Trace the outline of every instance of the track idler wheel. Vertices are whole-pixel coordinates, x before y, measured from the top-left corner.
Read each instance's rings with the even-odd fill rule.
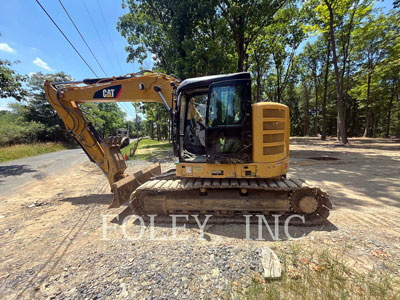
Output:
[[[295,212],[302,214],[315,214],[320,206],[320,204],[316,194],[310,189],[306,189],[308,190],[301,190],[295,191],[292,193],[290,201],[291,205]]]

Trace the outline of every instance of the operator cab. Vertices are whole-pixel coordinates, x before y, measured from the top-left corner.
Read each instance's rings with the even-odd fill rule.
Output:
[[[217,163],[247,163],[251,162],[252,147],[251,142],[251,80],[249,72],[202,77],[184,80],[178,87],[177,114],[176,123],[178,135],[175,152],[180,162]]]

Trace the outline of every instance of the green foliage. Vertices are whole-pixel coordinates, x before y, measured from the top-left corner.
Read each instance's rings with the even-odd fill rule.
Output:
[[[85,117],[88,121],[92,123],[98,132],[104,137],[108,136],[113,135],[118,128],[127,128],[127,124],[124,120],[125,114],[119,107],[116,103],[87,103],[85,104],[81,104],[80,106],[83,111],[87,113]]]
[[[24,143],[33,143],[47,141],[72,142],[72,140],[59,116],[46,99],[43,85],[46,80],[58,82],[63,81],[72,81],[71,77],[62,72],[51,74],[44,74],[40,72],[30,76],[28,83],[28,90],[29,96],[25,97],[24,102],[11,104],[12,112],[1,112],[0,117],[0,146]],[[124,119],[125,115],[116,103],[90,103],[81,105],[83,110],[88,113],[87,117],[88,121],[93,123],[102,136],[106,136],[113,135],[117,128],[127,127]]]
[[[264,67],[265,71],[264,76],[265,80],[264,82],[266,98],[272,101],[282,102],[282,97],[288,82],[289,77],[292,71],[296,51],[300,44],[306,36],[301,28],[302,11],[294,4],[289,3],[274,15],[274,22],[270,25],[265,27],[262,39],[263,41],[257,44],[256,48],[261,46],[262,56],[268,57],[268,61],[264,59],[264,64],[268,63],[268,68]],[[255,49],[256,52],[261,49]]]
[[[235,58],[231,55],[234,45],[230,39],[228,29],[218,16],[216,8],[217,1],[200,1],[196,0],[180,1],[176,0],[162,1],[140,1],[128,0],[123,2],[123,6],[129,8],[129,13],[122,16],[117,24],[117,28],[130,44],[126,49],[128,53],[127,61],[137,61],[141,64],[150,52],[158,70],[167,73],[173,73],[182,78],[227,72],[233,71],[232,64]]]
[[[169,156],[170,152],[172,148],[172,144],[165,141],[159,141],[148,139],[142,139],[139,143],[138,147],[134,156],[132,157],[129,156],[130,152],[130,148],[135,147],[136,141],[133,142],[128,146],[121,150],[123,156],[127,155],[128,158],[132,160],[156,160],[157,158],[164,159]]]
[[[293,1],[277,0],[273,1],[265,0],[256,1],[238,0],[222,0],[218,5],[217,12],[220,12],[221,22],[227,24],[230,30],[229,34],[234,41],[236,50],[237,60],[237,71],[240,72],[248,69],[248,61],[249,51],[257,41],[258,34],[261,34],[264,28],[268,28],[270,24],[276,23],[274,16],[285,3],[290,3]]]
[[[251,282],[245,281],[234,282],[231,289],[227,291],[227,296],[222,298],[265,300],[270,299],[326,299],[330,300],[343,299],[355,299],[359,300],[368,299],[397,299],[400,280],[389,274],[389,272],[375,269],[367,271],[349,265],[348,261],[348,255],[345,248],[340,252],[334,252],[330,249],[311,250],[306,245],[291,245],[288,250],[280,248],[278,254],[282,261],[282,277],[277,280],[266,280],[257,273],[253,275]]]
[[[43,87],[45,80],[56,81],[65,81],[72,80],[71,77],[62,72],[51,74],[45,74],[38,72],[30,76],[28,83],[28,88],[29,96],[25,99],[24,103],[13,104],[12,107],[15,112],[26,122],[42,124],[41,125],[44,129],[39,132],[36,138],[40,141],[60,141],[64,142],[69,141],[69,139],[63,123],[61,119],[46,99]]]
[[[27,77],[18,74],[10,68],[14,64],[19,62],[13,63],[7,60],[0,60],[0,98],[6,98],[10,97],[15,99],[20,102],[27,95],[27,91],[23,87],[23,83],[26,81]]]
[[[7,146],[15,144],[26,143],[34,143],[38,141],[40,136],[46,131],[44,124],[37,122],[33,121],[25,122],[20,115],[16,113],[5,111],[0,111],[0,146]]]
[[[268,100],[281,102],[288,105],[291,111],[291,135],[337,135],[338,111],[342,111],[341,123],[346,133],[352,136],[359,136],[366,132],[368,136],[386,135],[400,135],[400,70],[399,15],[396,9],[385,15],[373,9],[374,0],[313,0],[300,3],[292,1],[234,1],[230,0],[214,1],[178,1],[174,0],[140,1],[127,0],[122,3],[130,11],[120,18],[117,28],[128,41],[128,60],[142,62],[150,52],[156,62],[155,70],[175,74],[183,78],[202,75],[247,70],[252,73],[253,81],[252,92],[253,102]],[[137,108],[146,115],[143,124],[144,135],[159,139],[168,137],[168,115],[161,105],[145,103]],[[333,26],[334,50],[330,30],[330,12],[331,8]],[[333,49],[336,55],[336,64],[333,64]],[[316,37],[307,40],[311,35]]]
[[[48,142],[48,143],[25,144],[21,144],[4,147],[0,147],[0,163],[3,162],[22,158],[27,157],[35,156],[41,154],[53,152],[67,149],[71,148],[71,145],[65,144]]]

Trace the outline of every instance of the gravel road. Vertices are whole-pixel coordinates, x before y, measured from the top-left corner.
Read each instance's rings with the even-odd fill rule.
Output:
[[[206,226],[203,240],[199,240],[199,228],[194,225],[187,225],[186,231],[179,231],[175,240],[170,224],[155,224],[155,239],[151,238],[151,229],[147,223],[143,233],[139,222],[132,219],[127,222],[125,227],[113,220],[126,208],[107,209],[112,197],[108,183],[100,171],[81,154],[83,163],[63,169],[68,160],[58,160],[59,171],[54,171],[53,176],[32,180],[17,191],[0,197],[0,298],[6,299],[231,299],[230,291],[237,285],[246,287],[257,274],[261,275],[260,248],[267,246],[273,249],[281,259],[291,249],[303,250],[324,249],[333,254],[346,250],[343,260],[347,266],[362,272],[384,273],[398,280],[400,272],[400,141],[362,139],[351,139],[351,145],[343,147],[332,141],[322,142],[315,138],[291,139],[291,175],[304,178],[323,187],[330,195],[334,205],[328,224],[320,227],[290,227],[290,234],[301,239],[287,239],[279,229],[279,241],[273,241],[265,229],[263,239],[257,240],[257,225],[251,226],[250,233],[251,240],[246,240],[246,227],[239,224]],[[145,162],[134,161],[129,163],[128,173],[142,169]]]
[[[36,156],[0,163],[0,195],[6,195],[13,191],[17,188],[31,181],[39,181],[45,177],[68,168],[74,165],[79,164],[88,160],[87,157],[81,149],[70,149],[67,150],[44,154]]]

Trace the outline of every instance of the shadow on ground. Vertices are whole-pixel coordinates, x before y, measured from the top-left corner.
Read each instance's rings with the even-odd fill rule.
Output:
[[[291,163],[289,176],[301,178],[315,182],[331,196],[332,201],[336,207],[344,207],[357,210],[372,204],[376,207],[381,206],[391,206],[400,207],[400,156],[387,155],[382,152],[369,151],[367,152],[349,152],[343,153],[340,151],[314,151],[312,157],[333,157],[332,161],[310,159],[310,151],[305,149],[291,150]],[[396,151],[397,146],[389,147],[389,150]]]
[[[312,232],[319,231],[329,232],[339,230],[336,226],[329,221],[319,226],[291,226],[289,221],[285,227],[285,222],[280,223],[279,220],[268,219],[268,227],[261,218],[254,216],[251,218],[249,224],[246,224],[245,217],[243,217],[243,222],[222,224],[215,223],[221,221],[215,216],[210,217],[205,224],[205,217],[201,215],[198,219],[201,225],[205,226],[204,235],[204,239],[209,241],[214,240],[220,236],[244,240],[246,239],[264,241],[274,241],[292,239],[305,237]],[[127,226],[132,226],[138,228],[143,225],[148,228],[150,224],[149,220],[144,217],[141,220],[128,206],[110,222],[110,223]],[[156,217],[154,219],[154,230],[157,235],[157,229],[163,229],[164,234],[166,229],[172,229],[173,224],[172,217]],[[189,215],[186,222],[185,217],[177,218],[176,226],[180,228],[183,226],[189,230],[195,230],[200,232],[198,224],[193,216]]]
[[[131,159],[131,161],[135,161],[148,162],[154,163],[155,162],[165,163],[172,162],[173,160],[173,153],[171,149],[170,148],[168,149],[160,149],[154,150],[150,153],[139,154],[135,154]]]
[[[22,174],[27,173],[37,172],[37,170],[33,169],[26,165],[12,165],[8,166],[0,166],[0,177],[17,176]]]
[[[326,141],[322,141],[319,137],[290,137],[290,145],[320,146],[328,148],[335,149],[342,147],[348,149],[353,149],[351,148],[360,149],[380,150],[399,151],[400,149],[400,139],[378,138],[372,138],[374,139],[366,138],[349,138],[349,144],[343,145],[338,141],[334,138],[330,138]]]
[[[72,197],[61,199],[58,201],[65,202],[69,202],[73,205],[83,205],[94,204],[107,205],[111,204],[113,198],[113,194],[89,194],[91,195],[87,195],[79,197]]]

